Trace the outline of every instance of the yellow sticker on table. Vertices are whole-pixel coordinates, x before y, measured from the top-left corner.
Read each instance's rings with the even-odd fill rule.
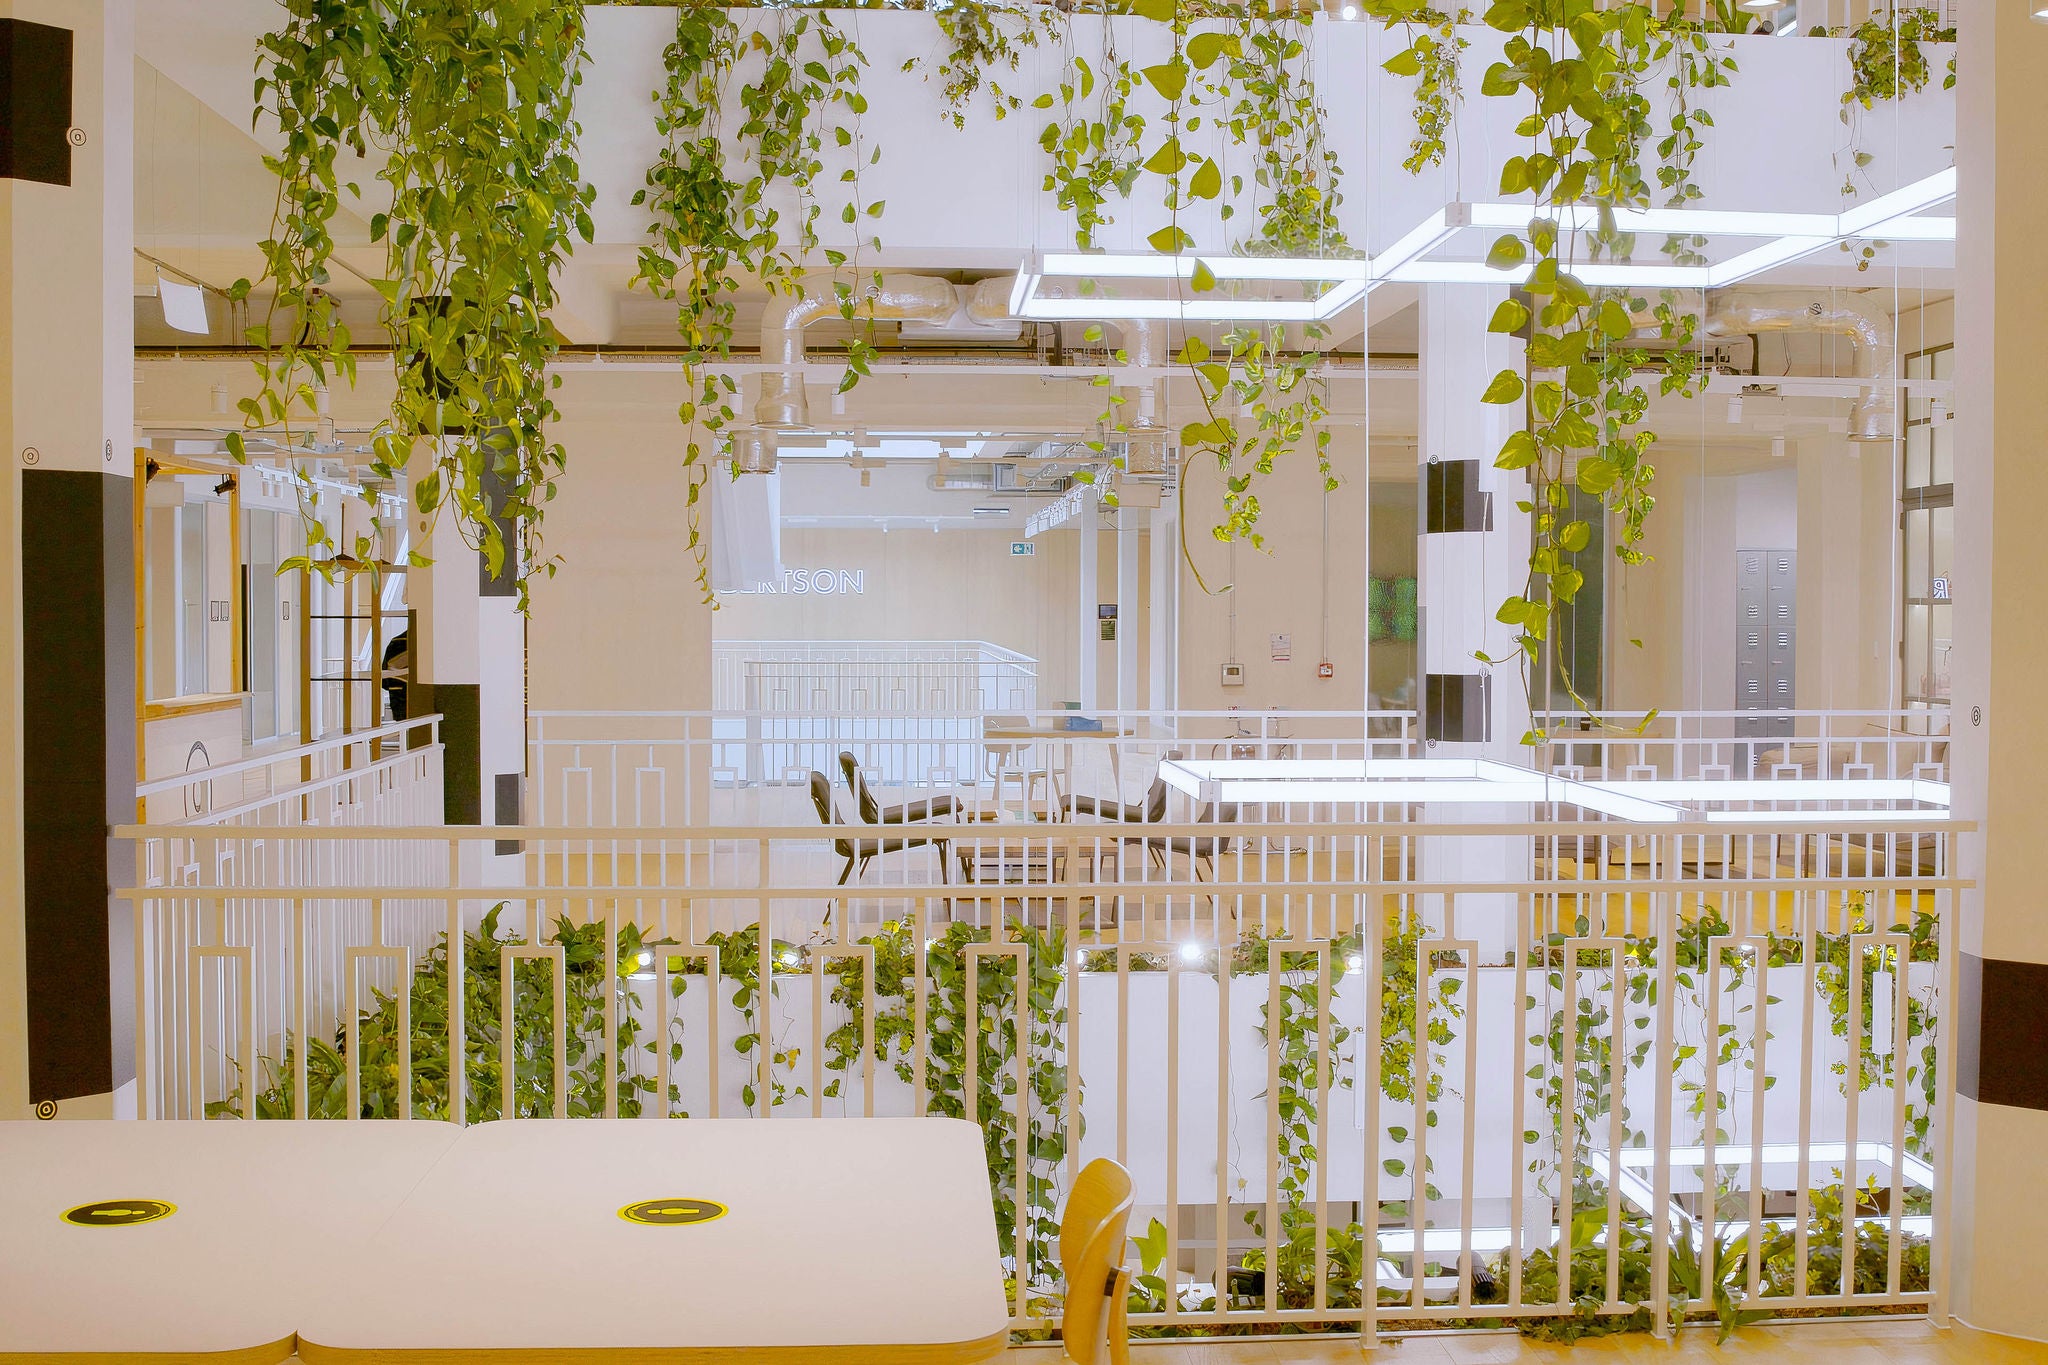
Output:
[[[696,1198],[664,1198],[640,1201],[620,1208],[617,1215],[626,1221],[642,1225],[659,1226],[683,1225],[713,1221],[726,1215],[729,1209],[724,1205],[712,1200]]]
[[[89,1203],[66,1210],[62,1215],[63,1221],[81,1227],[127,1227],[157,1221],[170,1216],[177,1211],[175,1205],[165,1201],[150,1199],[115,1199]]]

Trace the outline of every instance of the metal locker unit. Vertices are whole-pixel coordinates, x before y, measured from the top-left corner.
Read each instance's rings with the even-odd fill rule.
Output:
[[[1796,607],[1796,552],[1789,549],[1744,548],[1737,551],[1736,710],[1744,712],[1790,712],[1795,705]],[[1736,734],[1743,738],[1781,737],[1793,733],[1791,717],[1765,714],[1737,719]]]

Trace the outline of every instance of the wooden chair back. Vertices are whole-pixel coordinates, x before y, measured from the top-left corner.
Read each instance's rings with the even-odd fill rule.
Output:
[[[1112,1160],[1101,1157],[1082,1169],[1068,1198],[1061,1222],[1059,1252],[1066,1288],[1061,1330],[1065,1359],[1076,1365],[1118,1365],[1127,1360],[1126,1302],[1130,1276],[1122,1268],[1133,1201],[1133,1187],[1129,1172]]]

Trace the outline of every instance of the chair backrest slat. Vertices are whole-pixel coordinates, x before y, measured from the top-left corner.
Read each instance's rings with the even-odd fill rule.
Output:
[[[1109,1297],[1123,1260],[1133,1202],[1133,1187],[1129,1173],[1114,1161],[1100,1157],[1082,1169],[1069,1196],[1061,1223],[1059,1247],[1061,1266],[1067,1285],[1061,1331],[1064,1354],[1076,1365],[1099,1365],[1107,1353],[1106,1329],[1109,1318]]]

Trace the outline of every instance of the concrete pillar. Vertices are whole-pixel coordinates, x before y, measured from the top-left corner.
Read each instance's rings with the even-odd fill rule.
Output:
[[[0,23],[9,24],[12,62],[0,116],[10,132],[0,166],[0,420],[9,477],[0,481],[1,675],[17,682],[0,692],[0,996],[0,1118],[24,1116],[33,1102],[52,1101],[80,1116],[109,1115],[134,1077],[132,912],[109,893],[132,878],[132,855],[106,838],[108,825],[135,819],[137,725],[134,639],[133,336],[133,0],[0,0]]]
[[[1516,660],[1515,632],[1494,619],[1499,602],[1522,591],[1528,569],[1528,516],[1515,508],[1527,485],[1519,475],[1494,469],[1493,461],[1508,434],[1522,423],[1521,407],[1483,404],[1479,398],[1498,370],[1522,367],[1523,342],[1485,330],[1505,290],[1437,285],[1423,288],[1421,303],[1418,562],[1420,728],[1426,757],[1488,759],[1529,767],[1532,751],[1520,742],[1529,725],[1529,707]],[[1531,849],[1528,840],[1423,839],[1418,850],[1422,876],[1430,880],[1503,881],[1525,879],[1531,872]],[[1463,897],[1454,923],[1437,906],[1424,912],[1446,933],[1479,941],[1483,961],[1499,961],[1512,942],[1512,896]],[[1425,806],[1424,819],[1440,823],[1526,820],[1525,808],[1466,804]],[[1490,668],[1474,658],[1479,653],[1510,661]]]
[[[1980,833],[1962,838],[1958,871],[1979,885],[1963,895],[1956,923],[1961,998],[1943,1003],[1944,1022],[1957,1029],[1954,1129],[1948,1161],[1955,1255],[1950,1286],[1954,1314],[1977,1327],[2048,1340],[2048,1303],[2032,1270],[2048,1247],[2039,1211],[2048,1204],[2048,1107],[2048,917],[2041,914],[2039,835],[2048,818],[2048,723],[2042,712],[2042,679],[2048,676],[2048,631],[2041,630],[2040,586],[2048,577],[2048,538],[2040,533],[2048,491],[2048,392],[2039,379],[2048,359],[2048,275],[2039,264],[2048,198],[2048,26],[2029,22],[2024,4],[1974,0],[1959,14],[1957,318],[1953,722],[1955,815],[1978,823]]]
[[[493,577],[480,553],[466,544],[452,509],[444,508],[431,526],[415,513],[414,540],[434,562],[409,571],[415,637],[410,642],[418,684],[408,708],[420,716],[437,711],[442,717],[444,816],[449,825],[519,825],[522,820],[525,775],[525,619],[518,613],[509,529],[507,564]],[[523,881],[522,845],[514,838],[464,845],[463,879],[471,884],[516,885]]]

